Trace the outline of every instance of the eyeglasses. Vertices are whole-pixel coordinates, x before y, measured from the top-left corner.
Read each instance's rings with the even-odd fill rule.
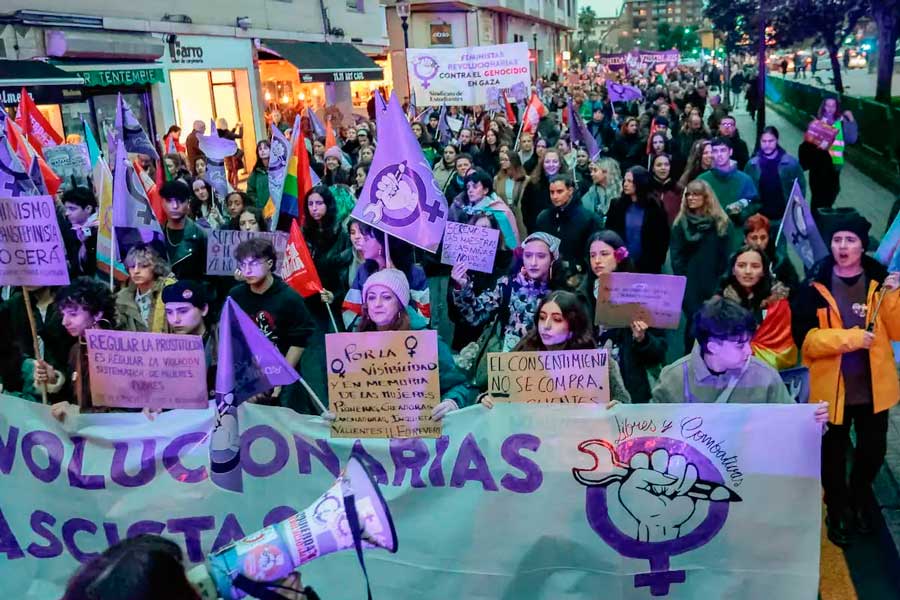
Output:
[[[254,270],[264,265],[267,261],[260,259],[253,259],[251,260],[245,260],[238,263],[239,268],[243,271]]]

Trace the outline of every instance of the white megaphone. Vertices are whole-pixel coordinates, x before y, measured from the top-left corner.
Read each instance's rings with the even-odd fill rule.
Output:
[[[277,597],[266,585],[286,578],[300,566],[318,557],[342,550],[356,548],[361,565],[363,549],[383,548],[393,553],[397,551],[398,542],[389,509],[369,471],[357,457],[352,456],[333,486],[306,509],[278,523],[264,528],[209,555],[205,564],[195,567],[188,572],[188,578],[197,588],[204,600]]]

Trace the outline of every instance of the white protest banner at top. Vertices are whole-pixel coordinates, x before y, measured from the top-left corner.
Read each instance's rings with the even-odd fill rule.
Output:
[[[70,284],[65,247],[61,234],[53,197],[48,196],[13,197],[0,197],[0,285],[23,286],[59,286]]]
[[[531,74],[527,42],[509,44],[456,48],[408,48],[407,53],[407,63],[411,93],[420,106],[462,106],[485,105],[488,110],[497,110],[503,93],[511,100],[525,100],[530,88]]]

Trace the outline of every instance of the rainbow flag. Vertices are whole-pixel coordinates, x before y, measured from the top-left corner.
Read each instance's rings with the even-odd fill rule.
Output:
[[[798,359],[798,351],[793,339],[791,331],[791,310],[787,299],[783,298],[768,307],[765,317],[751,341],[751,346],[754,356],[767,363],[777,370],[783,370],[796,366]]]

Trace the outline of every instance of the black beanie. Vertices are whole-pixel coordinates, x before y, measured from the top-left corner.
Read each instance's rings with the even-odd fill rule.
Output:
[[[824,209],[820,211],[821,219],[823,223],[824,239],[826,245],[830,247],[832,236],[839,231],[848,231],[853,233],[859,237],[862,243],[864,250],[868,249],[869,243],[869,232],[871,228],[871,223],[866,219],[854,208],[843,208]]]
[[[162,299],[163,303],[176,302],[184,302],[189,303],[196,307],[201,309],[208,304],[204,284],[198,281],[186,280],[180,280],[172,284],[164,287],[162,293]]]

